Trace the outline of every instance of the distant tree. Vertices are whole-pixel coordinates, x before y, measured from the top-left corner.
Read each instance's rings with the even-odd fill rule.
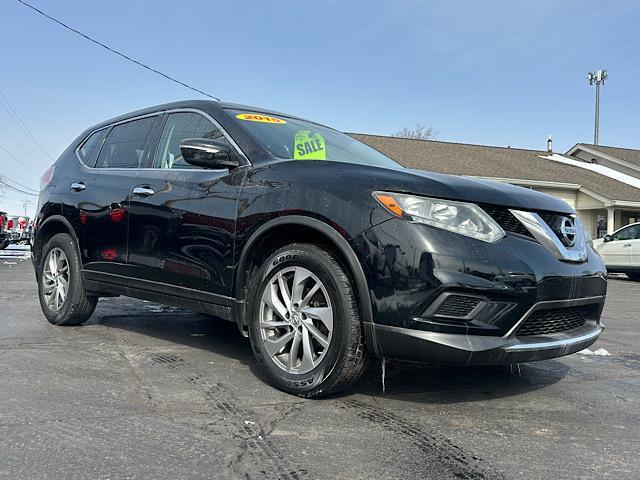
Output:
[[[412,128],[406,127],[392,134],[392,136],[396,137],[412,139],[427,140],[435,140],[438,136],[439,132],[430,127],[417,123],[415,127]]]

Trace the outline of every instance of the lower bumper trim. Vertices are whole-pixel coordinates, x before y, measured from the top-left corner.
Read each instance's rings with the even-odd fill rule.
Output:
[[[505,347],[506,352],[513,352],[562,348],[592,340],[595,340],[601,333],[603,329],[599,327],[598,329],[586,334],[576,337],[552,341],[542,342],[522,343]]]
[[[375,325],[375,336],[380,349],[380,354],[391,358],[445,365],[497,365],[519,363],[550,359],[572,354],[588,347],[595,342],[604,329],[600,323],[589,322],[590,324],[570,332],[528,338],[524,340],[513,337],[503,337],[453,334],[409,329],[384,325]]]

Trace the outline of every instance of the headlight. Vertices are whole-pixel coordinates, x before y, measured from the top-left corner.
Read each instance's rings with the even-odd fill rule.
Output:
[[[475,204],[388,192],[373,192],[374,197],[388,210],[395,215],[416,222],[430,225],[484,241],[494,243],[505,236],[504,230],[485,212]]]

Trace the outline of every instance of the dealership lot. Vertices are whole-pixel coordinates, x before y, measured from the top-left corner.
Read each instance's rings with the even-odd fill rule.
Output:
[[[380,364],[355,388],[326,400],[304,400],[278,392],[266,384],[255,367],[249,345],[232,324],[177,309],[125,298],[102,299],[93,318],[87,326],[62,328],[49,325],[40,312],[33,270],[25,252],[12,247],[0,254],[0,478],[226,478],[307,479],[456,478],[479,479],[508,478],[635,478],[640,467],[640,284],[621,279],[612,280],[603,318],[608,329],[590,351],[608,355],[578,355],[511,368],[440,368],[391,362],[386,368],[386,391],[382,393]]]

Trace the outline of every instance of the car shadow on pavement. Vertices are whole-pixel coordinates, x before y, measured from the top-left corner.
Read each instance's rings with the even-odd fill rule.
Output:
[[[570,372],[570,367],[561,361],[554,360],[531,364],[499,366],[442,366],[393,361],[386,361],[383,387],[381,359],[376,364],[372,365],[369,374],[358,384],[351,388],[351,393],[359,393],[376,397],[394,398],[419,403],[458,403],[482,401],[499,398],[516,396],[547,387],[563,379]]]
[[[374,360],[366,376],[353,387],[335,394],[332,398],[341,398],[354,394],[389,398],[420,403],[455,403],[472,402],[519,395],[546,387],[563,379],[571,370],[570,366],[560,360],[550,360],[522,365],[481,367],[471,366],[435,366],[390,360],[385,363],[385,392],[382,388],[382,360]],[[152,348],[160,347],[151,339],[156,338],[172,344],[203,350],[230,358],[249,367],[252,373],[266,383],[266,378],[256,365],[248,339],[243,337],[234,323],[179,309],[150,304],[151,311],[137,311],[130,314],[110,313],[107,308],[98,310],[88,325],[102,325],[113,329],[125,331],[127,341]]]

